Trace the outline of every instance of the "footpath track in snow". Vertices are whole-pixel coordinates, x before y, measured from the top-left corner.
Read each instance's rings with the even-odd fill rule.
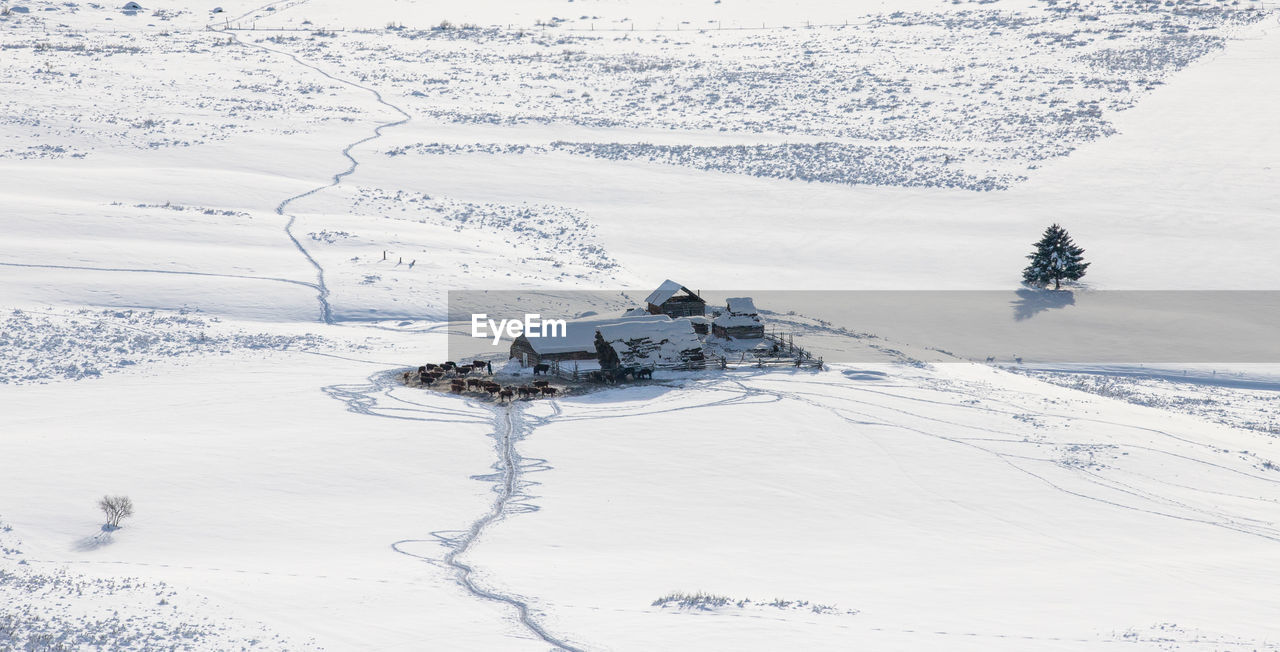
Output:
[[[460,560],[472,547],[487,528],[511,514],[537,511],[538,507],[527,503],[529,497],[524,489],[535,483],[522,477],[527,473],[550,469],[545,460],[522,457],[515,448],[517,442],[537,428],[548,423],[560,414],[559,406],[552,401],[552,416],[539,418],[529,416],[522,405],[467,401],[468,405],[489,410],[497,461],[493,464],[494,473],[472,476],[476,480],[492,483],[497,496],[488,510],[463,531],[434,531],[430,540],[408,539],[393,542],[390,547],[396,552],[434,564],[442,563],[454,571],[458,584],[475,597],[508,605],[515,609],[518,623],[534,636],[557,649],[572,652],[584,652],[577,647],[550,633],[537,622],[525,600],[479,586],[474,577],[474,567]],[[330,396],[345,403],[349,411],[367,416],[445,424],[476,423],[476,418],[466,410],[426,404],[395,395],[395,390],[404,387],[399,379],[402,368],[373,373],[365,384],[328,386],[323,389]],[[404,550],[405,544],[427,542],[444,543],[450,550],[441,560]]]
[[[784,390],[749,387],[740,382],[731,380],[745,395],[768,395],[780,400],[793,400],[827,411],[854,426],[871,425],[897,429],[975,449],[991,455],[1017,471],[1032,477],[1057,491],[1082,499],[1155,516],[1222,528],[1273,541],[1280,541],[1280,523],[1252,518],[1221,508],[1199,507],[1173,497],[1152,492],[1083,468],[1074,469],[1075,476],[1086,484],[1114,491],[1130,500],[1111,499],[1066,486],[1032,469],[1035,463],[1053,463],[1052,460],[999,450],[989,445],[998,442],[1018,444],[1028,443],[1021,434],[945,419],[901,406],[901,402],[936,405],[945,409],[1015,416],[1016,412],[969,404],[943,402],[855,386],[843,386],[854,391],[855,395],[836,398],[804,390],[804,385],[831,385],[827,383],[802,382],[801,389]],[[1044,416],[1054,417],[1078,423],[1103,425],[1130,431],[1145,433],[1172,440],[1171,448],[1127,442],[1111,444],[1119,449],[1147,452],[1180,460],[1269,485],[1277,485],[1280,481],[1214,462],[1219,450],[1208,444],[1178,436],[1162,429],[1062,412],[1043,412]],[[963,437],[936,432],[928,423],[975,430],[981,437]],[[907,418],[902,421],[885,419],[884,411]],[[1034,443],[1070,445],[1075,442],[1046,441]],[[854,398],[857,394],[875,396],[868,400]],[[1241,500],[1260,500],[1250,496],[1232,496]],[[1200,455],[1190,455],[1182,450],[1199,451]]]
[[[408,123],[413,118],[400,107],[389,102],[375,89],[335,75],[304,61],[292,53],[244,40],[235,31],[208,26],[208,30],[228,34],[239,44],[288,58],[300,66],[310,69],[335,82],[370,93],[378,103],[400,114],[400,119],[379,123],[370,135],[349,143],[340,152],[350,162],[347,168],[334,174],[329,182],[283,200],[274,208],[277,215],[289,217],[283,231],[297,249],[316,270],[317,280],[316,286],[318,294],[317,299],[320,305],[322,321],[327,324],[334,323],[332,308],[328,300],[330,293],[325,281],[325,270],[296,237],[292,230],[297,216],[284,212],[291,203],[338,185],[342,179],[354,173],[359,168],[359,161],[350,153],[354,148],[381,137],[383,130]],[[269,3],[264,8],[280,3]]]
[[[499,475],[476,479],[495,479],[498,495],[489,512],[474,522],[463,535],[449,540],[452,549],[444,558],[444,563],[456,571],[459,583],[468,591],[477,597],[510,605],[516,609],[519,623],[543,641],[559,649],[577,652],[582,650],[550,634],[532,618],[528,604],[518,598],[480,587],[474,580],[472,566],[457,559],[467,552],[487,527],[503,518],[511,505],[521,502],[525,495],[521,490],[523,483],[520,478],[525,461],[515,450],[515,442],[532,429],[525,420],[523,408],[511,404],[503,405],[485,405],[494,411],[494,437],[499,456]],[[545,466],[541,461],[531,461],[536,465]],[[537,507],[525,506],[529,512]]]
[[[513,447],[518,434],[530,429],[524,423],[522,410],[513,406],[487,406],[494,411],[494,437],[499,456],[497,477],[483,476],[476,479],[495,479],[498,496],[490,510],[473,523],[462,536],[444,540],[452,547],[443,562],[456,571],[459,584],[476,597],[506,604],[513,607],[522,626],[543,641],[557,649],[580,652],[578,648],[555,637],[534,621],[527,603],[520,599],[480,587],[473,578],[473,567],[457,559],[467,552],[486,528],[506,515],[510,506],[519,502],[524,495],[519,491],[521,470],[524,461]],[[335,186],[358,169],[359,161],[350,153],[355,147],[379,138],[385,129],[408,123],[413,118],[401,108],[385,100],[376,89],[336,76],[302,60],[292,53],[245,41],[232,30],[230,36],[241,44],[285,57],[333,81],[371,93],[377,102],[399,114],[402,118],[377,124],[372,134],[347,144],[341,153],[350,163],[345,170],[335,173],[330,182],[284,199],[276,207],[275,214],[289,217],[283,230],[298,250],[316,270],[318,298],[322,319],[327,325],[334,322],[323,268],[295,236],[292,230],[297,215],[287,215],[286,210],[291,203]],[[372,409],[377,400],[360,389],[369,389],[389,395],[390,388],[386,382],[390,374],[378,374],[371,387],[354,389],[333,387],[325,389],[331,396],[347,402],[349,409],[362,414],[395,418],[414,418],[400,415],[384,414]],[[229,31],[209,27],[210,31]],[[400,551],[396,543],[392,548]]]
[[[89,266],[0,262],[0,266],[23,268],[105,272],[121,272],[147,274],[159,274],[208,277],[263,281],[284,283],[302,286],[314,289],[320,289],[315,283],[284,278],[252,275],[244,275],[184,270],[174,270]]]

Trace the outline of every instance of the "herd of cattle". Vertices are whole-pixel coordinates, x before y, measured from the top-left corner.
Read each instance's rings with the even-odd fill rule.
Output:
[[[430,386],[449,381],[449,391],[456,394],[461,394],[467,391],[485,392],[501,401],[510,401],[517,397],[525,399],[541,396],[554,396],[558,390],[545,380],[534,381],[532,385],[510,386],[503,386],[491,380],[492,364],[478,361],[471,364],[457,364],[450,361],[439,365],[431,364],[420,366],[416,372],[404,371],[402,378],[405,384],[411,386]]]
[[[640,367],[618,367],[616,368],[591,371],[586,375],[589,381],[606,384],[617,384],[628,379],[639,380],[652,379],[653,375],[653,369]]]

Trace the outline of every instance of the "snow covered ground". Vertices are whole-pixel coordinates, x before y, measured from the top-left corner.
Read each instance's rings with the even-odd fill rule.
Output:
[[[1014,290],[1030,243],[1053,220],[1067,226],[1093,262],[1084,289],[1273,290],[1279,278],[1279,14],[1264,2],[990,1],[831,2],[552,0],[429,3],[306,1],[153,4],[134,12],[97,2],[0,1],[0,649],[1052,649],[1251,650],[1280,648],[1274,605],[1280,509],[1276,363],[1001,367],[962,362],[910,330],[858,323],[856,306],[765,316],[815,350],[868,361],[813,370],[659,373],[654,382],[508,406],[402,386],[398,370],[446,357],[449,290],[646,292],[663,279],[723,290]],[[94,504],[104,494],[129,494],[138,513],[107,531]]]

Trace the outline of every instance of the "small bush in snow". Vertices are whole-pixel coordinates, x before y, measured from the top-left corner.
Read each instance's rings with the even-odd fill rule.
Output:
[[[126,496],[104,496],[98,503],[100,509],[103,511],[107,518],[106,526],[111,529],[118,529],[120,521],[133,515],[133,504],[130,498]]]
[[[726,606],[730,603],[730,599],[724,596],[704,593],[700,591],[694,594],[689,594],[682,592],[672,592],[654,601],[651,606],[665,607],[669,605],[674,605],[681,609],[695,609],[708,610],[713,608]]]

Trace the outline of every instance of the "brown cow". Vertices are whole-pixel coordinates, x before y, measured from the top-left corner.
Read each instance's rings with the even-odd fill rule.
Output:
[[[516,389],[521,398],[528,398],[534,391],[534,389],[527,385],[523,385]]]
[[[557,392],[557,388],[548,386],[541,388],[541,391],[544,396],[554,396]]]
[[[499,393],[499,399],[500,401],[505,399],[509,402],[514,398],[514,392],[510,387],[502,389]]]
[[[467,389],[477,388],[482,386],[483,381],[475,378],[468,378],[465,382]]]
[[[549,381],[543,380],[533,381],[533,386],[540,388],[549,386]]]

